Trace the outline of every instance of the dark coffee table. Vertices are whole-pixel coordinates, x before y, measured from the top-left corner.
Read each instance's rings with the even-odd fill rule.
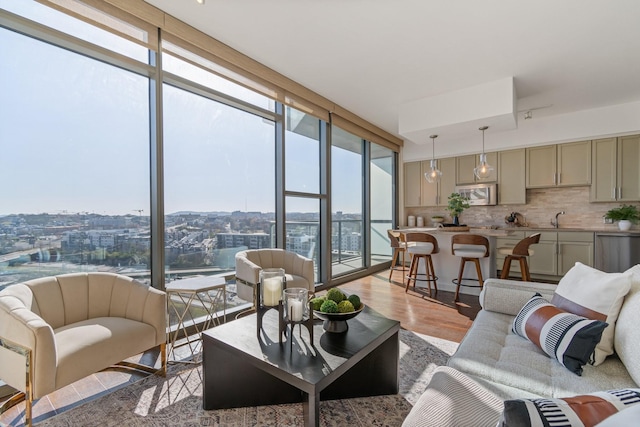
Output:
[[[278,338],[278,310],[268,310],[263,317],[263,330],[258,338],[256,331],[257,320],[256,313],[203,332],[203,406],[205,410],[303,402],[306,426],[319,426],[319,401],[398,393],[399,333],[400,323],[385,317],[366,306],[358,316],[348,321],[349,329],[343,333],[328,333],[323,330],[321,319],[314,322],[314,344],[310,346],[308,330],[296,327],[292,343],[285,341],[280,345]]]

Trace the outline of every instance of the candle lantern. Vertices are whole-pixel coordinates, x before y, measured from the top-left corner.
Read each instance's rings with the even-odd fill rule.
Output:
[[[287,322],[300,322],[308,320],[309,316],[308,294],[308,290],[304,288],[290,288],[288,289],[284,289],[283,296],[284,320]]]
[[[284,334],[289,337],[290,348],[293,342],[293,333],[295,325],[299,325],[300,331],[300,336],[302,339],[302,328],[303,324],[308,329],[311,346],[313,343],[313,317],[311,308],[312,304],[309,300],[309,293],[307,289],[303,288],[290,288],[284,290],[282,294],[282,301],[279,307],[279,339],[282,344]]]
[[[259,307],[277,307],[281,298],[283,289],[286,282],[285,270],[281,268],[267,268],[260,271],[260,282],[258,298],[258,303]]]
[[[282,289],[286,287],[286,281],[285,270],[281,268],[265,268],[260,271],[259,280],[255,289],[255,293],[254,297],[255,301],[257,316],[257,333],[259,337],[262,326],[263,317],[271,308],[276,309],[280,314],[281,308]]]

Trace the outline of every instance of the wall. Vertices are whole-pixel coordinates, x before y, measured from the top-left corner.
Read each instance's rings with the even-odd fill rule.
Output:
[[[472,226],[506,226],[504,218],[514,211],[518,212],[524,216],[530,227],[551,227],[550,222],[560,210],[567,213],[559,217],[560,228],[606,229],[617,230],[617,224],[603,224],[603,215],[611,208],[619,206],[621,203],[589,203],[590,187],[569,187],[564,188],[531,189],[527,191],[527,204],[521,205],[473,206],[463,212],[460,218],[462,223]],[[445,222],[451,222],[451,218],[444,207],[433,208],[405,208],[406,217],[400,219],[401,225],[406,225],[408,215],[423,216],[425,220],[425,226],[431,226],[431,215],[441,215],[445,217]],[[633,229],[639,228],[636,224]]]

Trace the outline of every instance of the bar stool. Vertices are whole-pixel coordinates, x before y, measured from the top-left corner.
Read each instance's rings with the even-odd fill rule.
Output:
[[[458,278],[451,281],[456,285],[455,302],[459,297],[459,292],[460,286],[477,287],[483,288],[483,278],[479,258],[489,257],[489,241],[486,237],[476,234],[457,234],[452,236],[451,245],[451,253],[461,258]],[[466,262],[473,262],[476,268],[478,285],[467,285],[462,283],[464,269]],[[464,280],[477,280],[475,279],[469,279],[465,278]]]
[[[399,254],[402,253],[402,271],[404,277],[405,266],[405,262],[406,244],[404,241],[403,235],[399,232],[389,229],[387,232],[390,242],[391,248],[393,248],[393,254],[391,263],[391,267],[389,277],[389,281],[391,281],[392,274],[394,270],[396,270],[395,266],[397,262]]]
[[[437,293],[437,277],[435,273],[431,255],[439,252],[438,242],[435,237],[427,233],[415,232],[417,233],[406,233],[405,238],[407,246],[407,251],[411,256],[411,261],[405,292],[407,292],[412,280],[414,289],[417,281],[427,281],[429,292],[428,296],[431,296],[431,284],[432,282]],[[425,269],[425,273],[418,273],[419,262],[422,258],[424,261]]]
[[[540,233],[536,233],[521,240],[513,247],[504,247],[498,248],[498,253],[506,256],[504,262],[500,278],[505,279],[509,278],[510,269],[512,261],[519,261],[522,278],[523,281],[530,281],[531,279],[527,259],[527,257],[534,254],[533,250],[529,248],[531,245],[539,243],[540,237]]]

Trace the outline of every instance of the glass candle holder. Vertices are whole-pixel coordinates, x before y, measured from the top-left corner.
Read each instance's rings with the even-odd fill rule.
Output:
[[[278,306],[282,294],[283,284],[285,280],[285,271],[281,268],[267,268],[260,271],[260,306],[273,307]]]
[[[308,290],[304,288],[291,288],[287,289],[284,289],[283,294],[284,318],[286,322],[300,322],[308,320],[309,318]]]

